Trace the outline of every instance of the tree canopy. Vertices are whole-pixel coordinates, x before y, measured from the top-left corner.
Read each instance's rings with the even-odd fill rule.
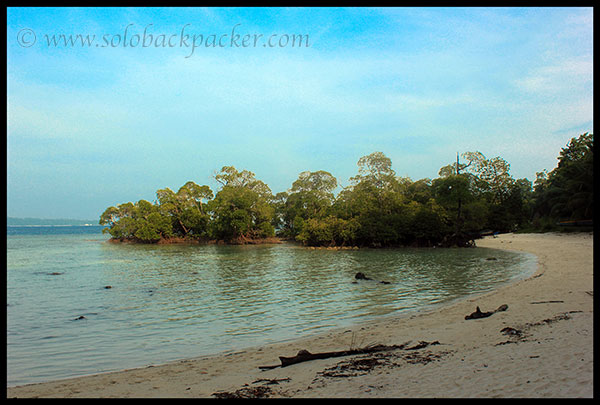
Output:
[[[585,133],[576,138],[572,138],[567,146],[561,150],[558,158],[559,162],[556,168],[549,172],[545,171],[538,172],[534,187],[534,211],[535,219],[549,217],[558,220],[591,220],[593,216],[593,134]]]
[[[539,172],[533,185],[528,179],[514,179],[510,173],[510,164],[499,156],[488,158],[478,151],[462,153],[456,160],[440,169],[438,178],[414,180],[397,176],[392,167],[392,161],[383,152],[375,152],[359,158],[357,174],[349,179],[350,185],[333,194],[340,184],[331,173],[324,170],[301,172],[288,190],[273,195],[271,189],[248,170],[239,171],[233,166],[225,166],[213,176],[221,188],[215,193],[207,186],[188,181],[175,192],[169,188],[157,189],[154,203],[143,200],[108,207],[100,217],[100,222],[114,239],[151,243],[164,239],[180,238],[199,241],[217,240],[239,243],[278,236],[313,246],[466,246],[483,232],[507,232],[523,229],[535,229],[544,224],[567,220],[584,220],[593,218],[593,134],[585,133],[569,142],[560,152],[556,169]]]

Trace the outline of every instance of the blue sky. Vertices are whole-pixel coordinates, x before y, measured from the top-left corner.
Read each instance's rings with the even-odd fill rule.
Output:
[[[397,174],[414,180],[437,177],[438,170],[454,160],[457,152],[480,151],[488,158],[499,156],[510,163],[513,177],[535,179],[535,172],[556,167],[558,153],[571,138],[593,130],[593,13],[591,8],[407,8],[210,8],[206,9],[106,8],[11,8],[7,9],[8,216],[23,217],[97,219],[106,207],[129,201],[154,200],[156,189],[167,187],[176,190],[188,180],[218,188],[212,176],[227,164],[252,171],[275,192],[287,190],[302,171],[328,170],[344,187],[357,172],[357,159],[378,150],[390,157]],[[48,46],[51,36],[62,34],[96,35],[92,46]],[[277,46],[292,34],[308,35],[309,47]],[[256,47],[235,46],[234,35],[262,35]],[[192,50],[192,37],[207,39],[212,35],[224,46],[206,46],[206,41]],[[144,31],[157,43],[141,46]],[[262,46],[268,38],[275,38],[274,47]]]

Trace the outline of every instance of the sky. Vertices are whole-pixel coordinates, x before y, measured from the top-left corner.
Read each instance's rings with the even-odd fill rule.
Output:
[[[225,165],[251,171],[275,193],[288,190],[301,172],[324,170],[333,174],[342,188],[357,174],[359,158],[379,150],[389,157],[397,175],[415,180],[438,177],[438,169],[455,161],[457,152],[479,151],[488,158],[499,156],[510,163],[512,177],[535,180],[536,172],[556,168],[558,152],[574,137],[593,130],[593,10],[589,8],[7,8],[7,216],[14,217],[97,219],[108,206],[143,199],[154,202],[156,190],[168,187],[175,191],[189,180],[219,190],[213,176]]]

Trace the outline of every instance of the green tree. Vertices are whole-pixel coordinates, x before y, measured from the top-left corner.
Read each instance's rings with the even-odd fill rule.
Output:
[[[215,238],[230,241],[241,239],[243,240],[269,237],[275,235],[273,226],[275,210],[271,203],[273,197],[267,185],[254,177],[254,173],[247,171],[238,172],[233,166],[226,166],[215,176],[216,180],[222,184],[222,188],[208,204],[208,208],[211,213],[211,236]]]
[[[593,134],[585,133],[576,138],[572,138],[565,148],[561,150],[558,157],[558,166],[549,173],[545,171],[538,173],[534,189],[535,203],[535,210],[538,217],[548,217],[566,220],[593,219]]]
[[[411,234],[413,242],[420,246],[434,246],[441,242],[449,230],[447,223],[447,215],[446,210],[432,199],[426,204],[420,204],[415,202],[414,207],[415,211],[410,224]]]
[[[120,218],[120,212],[116,206],[109,207],[101,214],[99,222],[100,225],[107,225],[111,228],[117,223]],[[107,232],[109,228],[103,228],[102,232],[105,233]]]
[[[295,237],[300,233],[306,221],[311,218],[322,218],[327,215],[328,211],[335,199],[333,192],[337,186],[337,180],[331,173],[321,170],[314,172],[306,171],[301,173],[288,192],[284,194],[278,194],[279,197],[283,197],[278,200],[278,215],[281,219],[282,229],[281,235]]]
[[[139,218],[137,225],[137,229],[134,235],[138,240],[145,242],[156,242],[163,238],[169,238],[173,236],[172,224],[169,218],[162,216],[156,208],[144,218]]]
[[[415,201],[421,204],[427,204],[433,197],[431,186],[432,186],[432,182],[430,178],[426,178],[411,183],[407,185],[406,194],[407,199],[411,201]]]
[[[353,219],[356,224],[353,229],[356,236],[355,240],[357,244],[371,246],[389,246],[399,244],[406,233],[410,220],[403,191],[406,187],[406,181],[401,182],[396,178],[390,159],[381,152],[376,152],[362,157],[358,161],[358,175],[350,179],[352,186],[341,191],[333,208],[333,212],[348,220]]]
[[[362,184],[381,192],[394,190],[398,185],[398,182],[395,175],[395,172],[392,168],[392,161],[383,152],[374,152],[370,154],[362,157],[358,160],[358,175],[351,178],[351,182],[356,185]]]
[[[109,228],[104,228],[103,233],[108,232],[114,239],[128,239],[133,238],[137,228],[135,216],[137,211],[136,207],[133,203],[130,202],[121,204],[116,207],[113,206],[106,209],[100,217],[100,225],[109,225]]]
[[[328,216],[320,219],[314,218],[307,219],[305,226],[296,238],[304,244],[311,246],[341,246],[354,245],[356,232],[358,225],[354,219],[346,220],[332,216]]]
[[[213,198],[213,194],[211,190],[208,186],[200,186],[190,180],[175,193],[169,188],[161,189],[156,192],[158,204],[162,215],[169,217],[176,234],[184,237],[188,236],[203,237],[207,235],[208,225],[210,219],[206,207],[206,203]]]
[[[458,244],[463,244],[465,240],[469,240],[471,231],[482,229],[485,220],[480,219],[481,206],[477,205],[473,205],[476,201],[473,185],[472,176],[466,174],[450,175],[433,180],[432,185],[432,192],[437,203],[444,207],[447,213],[447,224],[449,228],[453,230],[453,240]]]

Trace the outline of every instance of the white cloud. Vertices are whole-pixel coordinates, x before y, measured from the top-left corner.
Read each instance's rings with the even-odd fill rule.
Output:
[[[569,59],[555,64],[537,67],[533,69],[524,77],[516,80],[515,83],[521,90],[532,93],[536,93],[546,95],[558,94],[567,92],[586,91],[591,88],[593,77],[593,60]]]

